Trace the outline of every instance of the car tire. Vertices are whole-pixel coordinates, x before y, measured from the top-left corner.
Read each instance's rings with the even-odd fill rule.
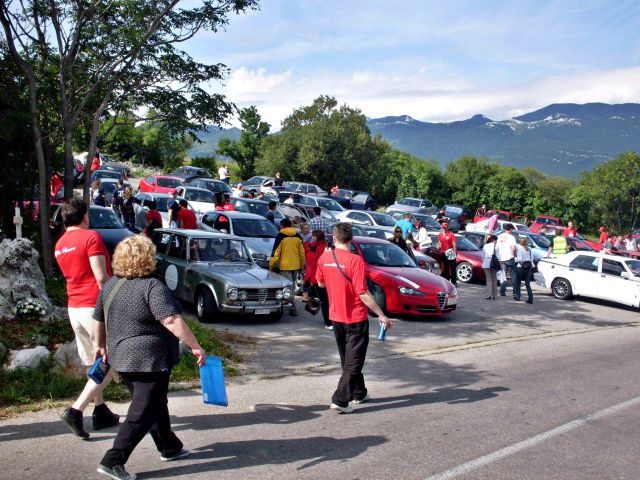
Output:
[[[558,277],[553,280],[551,284],[551,291],[555,298],[563,300],[571,299],[572,295],[572,290],[571,283],[566,279],[562,277]]]
[[[459,282],[466,283],[470,283],[473,278],[473,266],[468,262],[464,261],[459,263],[456,267],[456,277]]]
[[[217,320],[220,320],[220,312],[215,299],[210,289],[205,287],[198,290],[196,298],[196,311],[198,319],[201,323],[211,323]]]
[[[376,302],[383,312],[386,312],[386,297],[383,288],[377,284],[373,284],[372,290],[372,294]],[[369,312],[374,316],[377,316],[373,312]]]

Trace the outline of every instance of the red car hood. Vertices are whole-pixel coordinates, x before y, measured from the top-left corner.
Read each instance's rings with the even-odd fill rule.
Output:
[[[389,267],[382,267],[368,266],[370,272],[378,275],[382,275],[393,280],[400,286],[404,286],[420,290],[426,292],[434,292],[443,291],[449,293],[453,291],[453,285],[443,278],[419,268]]]

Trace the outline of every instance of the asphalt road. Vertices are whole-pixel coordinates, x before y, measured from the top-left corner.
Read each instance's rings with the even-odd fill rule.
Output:
[[[356,407],[352,415],[338,415],[327,408],[338,375],[332,337],[318,325],[320,321],[307,316],[287,317],[277,324],[226,323],[225,328],[259,337],[248,359],[249,375],[228,384],[229,408],[203,405],[197,391],[172,392],[169,403],[176,432],[194,453],[190,459],[172,464],[161,463],[148,436],[132,456],[127,468],[142,478],[237,479],[332,479],[638,479],[637,451],[640,444],[640,385],[637,381],[640,364],[637,348],[640,337],[638,314],[632,310],[595,302],[561,302],[539,294],[533,306],[514,302],[506,297],[499,301],[482,303],[480,286],[461,286],[463,302],[455,316],[436,321],[400,320],[384,344],[373,338],[365,374],[373,401]],[[97,478],[96,465],[112,441],[115,430],[93,434],[89,442],[72,437],[51,410],[0,422],[2,479],[43,478],[52,479]],[[127,404],[112,407],[124,415]]]

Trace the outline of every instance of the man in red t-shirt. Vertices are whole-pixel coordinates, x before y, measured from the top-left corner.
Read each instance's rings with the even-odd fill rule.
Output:
[[[332,397],[330,408],[340,413],[351,413],[354,409],[348,404],[353,400],[357,405],[369,399],[362,372],[369,339],[368,308],[378,315],[381,328],[390,329],[393,324],[384,314],[367,288],[364,260],[358,255],[350,252],[350,245],[353,235],[351,224],[338,222],[333,229],[333,235],[335,250],[324,252],[317,262],[316,279],[320,288],[326,288],[329,300],[329,314],[341,360],[342,372],[337,388]]]
[[[457,250],[455,234],[449,230],[449,226],[447,222],[443,222],[441,225],[442,229],[438,236],[440,246],[439,250],[442,255],[442,261],[441,270],[443,278],[448,280],[455,285],[457,284],[456,269],[456,260]],[[452,249],[454,254],[452,259],[447,258],[446,252]]]
[[[148,204],[149,209],[146,214],[146,226],[144,232],[149,238],[151,238],[156,228],[162,228],[163,224],[161,215],[157,210],[157,205],[155,201],[149,201]]]
[[[577,231],[575,230],[573,222],[569,221],[565,230],[564,235],[566,237],[576,237],[577,233]]]
[[[197,219],[194,212],[188,208],[188,202],[183,199],[179,201],[180,209],[178,213],[176,218],[179,228],[186,229],[197,229]]]
[[[74,331],[79,355],[84,366],[91,366],[94,362],[94,346],[92,342],[93,322],[93,314],[101,288],[111,275],[109,254],[99,234],[89,229],[88,205],[81,200],[74,198],[64,202],[62,209],[62,216],[66,231],[55,245],[55,258],[67,282],[68,311],[71,324]],[[104,402],[102,392],[112,377],[111,370],[100,385],[91,380],[88,381],[83,391],[73,405],[64,411],[61,417],[74,434],[84,438],[90,437],[83,427],[83,411],[92,399],[95,406],[92,418],[94,431],[119,424],[119,416],[111,412]]]
[[[601,226],[599,229],[600,232],[599,243],[603,244],[608,240],[609,236],[608,232],[606,232],[606,228],[605,226]]]

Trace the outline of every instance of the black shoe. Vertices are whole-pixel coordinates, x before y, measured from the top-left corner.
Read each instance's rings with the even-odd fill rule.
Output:
[[[520,299],[520,298],[515,296],[512,298],[516,301],[519,301]]]
[[[533,303],[533,299],[528,299],[526,302],[526,303],[531,304]]]
[[[485,299],[490,300],[493,298],[491,296],[487,296],[486,298],[485,296]]]
[[[90,437],[89,433],[84,429],[83,422],[83,415],[81,411],[68,407],[70,408],[65,409],[61,416],[62,421],[68,426],[72,433],[80,437],[85,439]]]
[[[116,465],[111,468],[101,465],[98,466],[97,473],[102,474],[111,478],[115,480],[137,480],[137,475],[128,473],[125,469],[123,465]]]
[[[110,411],[106,404],[102,404],[102,405],[95,407],[92,417],[93,425],[93,429],[97,431],[105,428],[109,428],[115,426],[119,424],[119,415],[116,414]]]

